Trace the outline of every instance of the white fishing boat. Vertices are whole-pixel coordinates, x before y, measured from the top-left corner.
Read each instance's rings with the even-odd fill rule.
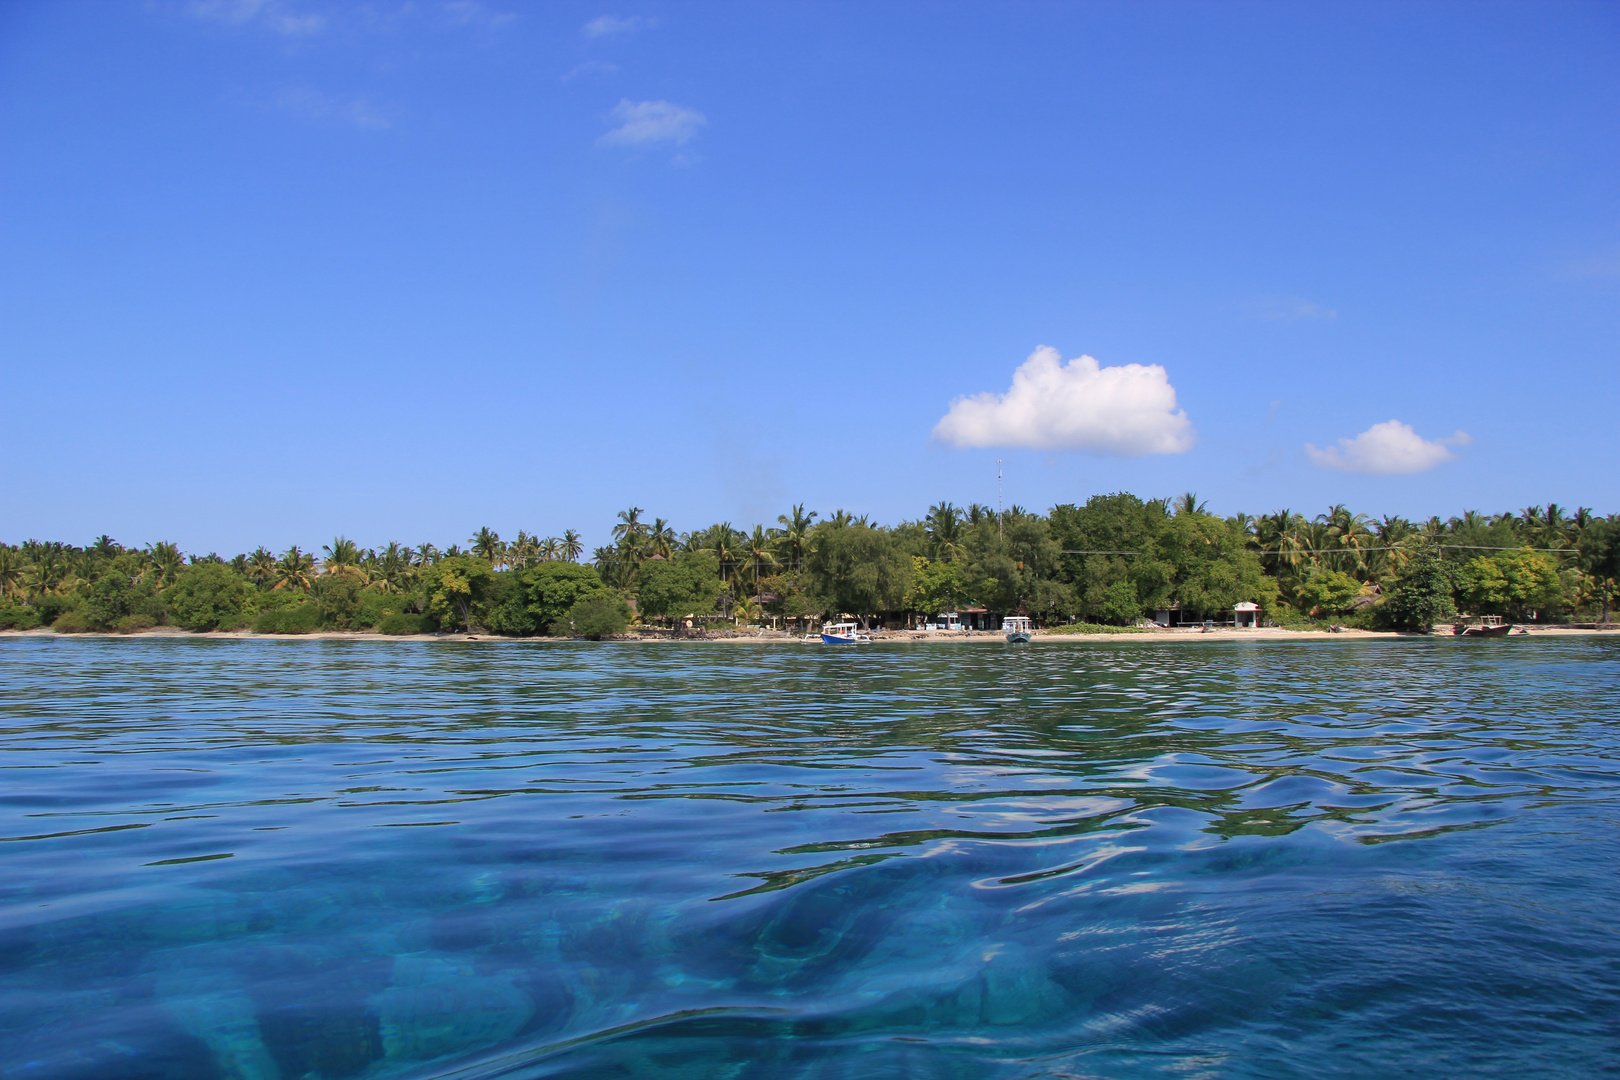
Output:
[[[1028,617],[1018,616],[1006,616],[1003,621],[1002,629],[1008,643],[1029,643],[1032,635],[1032,623]]]
[[[862,631],[857,623],[852,622],[828,624],[823,626],[820,635],[822,642],[826,644],[849,644],[870,643],[871,639],[869,635]]]

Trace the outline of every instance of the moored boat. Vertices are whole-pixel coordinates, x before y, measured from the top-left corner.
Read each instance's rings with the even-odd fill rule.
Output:
[[[869,635],[863,632],[855,622],[829,624],[823,626],[820,634],[822,642],[826,644],[849,644],[870,643],[871,639]]]
[[[1002,629],[1008,643],[1027,643],[1031,640],[1032,632],[1032,623],[1028,617],[1018,616],[1006,616],[1003,621]]]
[[[1507,637],[1513,628],[1511,623],[1506,623],[1500,616],[1483,616],[1457,622],[1453,626],[1453,634],[1457,636],[1483,638]]]

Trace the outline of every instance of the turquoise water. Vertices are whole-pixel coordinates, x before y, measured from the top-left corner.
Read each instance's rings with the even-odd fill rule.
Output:
[[[856,1078],[1569,1076],[1614,1074],[1620,1033],[1620,641],[1593,639],[886,647],[80,640],[0,639],[0,1076],[58,1079],[528,1077]]]

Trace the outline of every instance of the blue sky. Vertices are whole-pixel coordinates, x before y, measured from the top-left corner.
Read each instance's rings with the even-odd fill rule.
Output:
[[[1006,500],[1039,509],[1121,488],[1147,496],[1196,491],[1217,512],[1352,509],[1423,516],[1552,501],[1620,511],[1611,437],[1620,377],[1620,8],[1613,4],[554,4],[157,1],[122,4],[13,3],[0,10],[0,355],[6,411],[0,538],[171,540],[196,551],[320,544],[340,532],[362,543],[465,540],[478,526],[604,539],[617,509],[636,504],[682,528],[772,521],[793,501],[899,521],[939,500],[996,502],[996,458],[1004,459]]]

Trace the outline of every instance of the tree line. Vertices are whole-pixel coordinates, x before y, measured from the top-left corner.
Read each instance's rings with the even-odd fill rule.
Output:
[[[788,624],[846,615],[901,624],[964,608],[1031,615],[1040,625],[1078,623],[1127,626],[1169,610],[1182,621],[1228,617],[1236,602],[1251,601],[1277,626],[1327,622],[1422,630],[1461,612],[1547,622],[1589,617],[1607,623],[1620,569],[1620,518],[1551,504],[1491,515],[1473,511],[1445,520],[1362,516],[1339,504],[1311,517],[1284,509],[1261,517],[1214,515],[1192,494],[1161,500],[1114,492],[1040,512],[938,502],[919,518],[888,526],[840,510],[824,517],[799,503],[768,525],[739,528],[727,521],[685,532],[635,506],[620,512],[609,542],[586,555],[578,532],[543,539],[521,532],[508,542],[486,526],[461,545],[399,544],[369,549],[340,536],[319,550],[188,556],[169,541],[134,549],[103,535],[86,547],[36,540],[0,545],[0,628],[131,632],[164,624],[195,631],[244,628],[288,634],[335,628],[401,634],[456,630],[508,635],[607,636],[631,626]]]

